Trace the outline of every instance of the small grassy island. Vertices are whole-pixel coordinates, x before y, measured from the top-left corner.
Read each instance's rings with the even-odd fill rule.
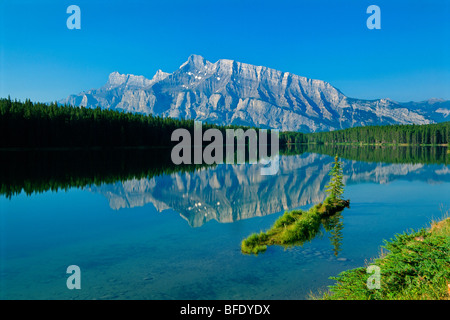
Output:
[[[322,204],[320,203],[312,207],[308,211],[296,210],[286,212],[275,222],[272,228],[265,232],[255,233],[242,241],[241,246],[242,253],[247,254],[256,254],[265,252],[268,245],[280,245],[286,247],[297,245],[302,245],[304,242],[312,240],[319,232],[322,224],[327,232],[336,227],[336,222],[333,218],[345,208],[349,208],[350,201],[341,199],[343,192],[342,171],[341,164],[336,155],[334,166],[330,173],[331,179],[326,190],[329,194]]]
[[[286,212],[278,219],[270,230],[256,234],[251,235],[241,243],[241,249],[242,253],[251,254],[257,254],[266,251],[268,245],[281,245],[286,247],[294,245],[300,245],[307,241],[312,240],[320,230],[321,225],[328,225],[324,222],[332,216],[349,206],[349,201],[345,200],[337,199],[333,201],[328,197],[325,201],[314,206],[307,211],[297,210]]]

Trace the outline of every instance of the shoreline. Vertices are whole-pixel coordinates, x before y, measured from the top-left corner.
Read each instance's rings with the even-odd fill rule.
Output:
[[[328,291],[309,295],[312,300],[450,300],[450,218],[448,214],[439,221],[432,222],[429,228],[423,228],[418,231],[412,231],[408,233],[398,234],[392,239],[386,242],[382,249],[387,249],[387,252],[374,259],[365,266],[344,271],[337,276],[329,279],[336,280],[335,284],[329,287]],[[371,275],[368,271],[368,266],[378,266],[381,272],[380,277],[380,287],[376,289],[369,289],[368,285]]]

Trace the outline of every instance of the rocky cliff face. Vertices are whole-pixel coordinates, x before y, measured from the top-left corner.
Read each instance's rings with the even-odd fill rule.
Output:
[[[59,102],[77,106],[96,107],[170,117],[197,120],[224,125],[229,124],[238,124],[277,129],[310,132],[332,130],[365,125],[392,124],[426,124],[441,120],[447,109],[437,108],[428,110],[423,103],[413,104],[401,104],[388,99],[364,100],[349,98],[327,82],[305,78],[291,73],[225,59],[212,63],[197,55],[192,56],[173,73],[166,73],[159,70],[151,80],[141,76],[119,74],[118,72],[111,73],[107,83],[101,88],[70,96]]]
[[[266,215],[321,202],[325,197],[324,189],[329,180],[329,172],[333,164],[333,158],[325,155],[307,153],[299,156],[281,156],[279,174],[271,176],[261,176],[258,165],[224,165],[188,173],[176,173],[148,179],[131,180],[98,187],[92,187],[91,191],[103,194],[108,200],[111,208],[117,209],[142,206],[152,203],[159,212],[171,208],[185,218],[191,226],[198,227],[211,220],[222,222],[231,222]],[[422,164],[394,164],[373,162],[369,163],[347,160],[343,160],[344,180],[346,185],[365,182],[386,183],[399,179],[426,181],[430,183],[448,182],[450,178],[447,166],[426,166]]]
[[[402,103],[405,107],[414,112],[422,114],[427,114],[430,120],[438,122],[450,121],[450,101],[445,100],[441,99],[430,99],[425,101],[419,102],[412,102]]]

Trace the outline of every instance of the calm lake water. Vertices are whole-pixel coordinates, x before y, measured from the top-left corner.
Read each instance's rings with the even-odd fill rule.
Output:
[[[272,176],[260,176],[259,165],[223,165],[180,172],[172,169],[165,174],[116,179],[105,173],[97,184],[83,183],[82,175],[66,177],[61,172],[55,173],[51,164],[44,169],[37,165],[31,169],[14,168],[28,173],[15,180],[4,168],[0,204],[0,299],[307,299],[309,293],[324,290],[334,282],[328,278],[348,269],[362,266],[379,254],[383,239],[389,239],[398,233],[429,226],[431,219],[440,219],[450,207],[450,166],[444,148],[437,157],[433,152],[424,158],[420,152],[406,154],[385,150],[383,162],[375,152],[370,161],[354,150],[342,158],[346,185],[344,198],[351,200],[350,209],[343,210],[339,252],[336,257],[328,231],[304,245],[287,249],[277,246],[269,247],[266,253],[257,256],[241,254],[240,242],[252,233],[268,229],[285,210],[310,207],[326,198],[323,190],[329,179],[328,173],[332,167],[333,157],[315,151],[281,156],[279,174]],[[66,268],[75,264],[81,268],[81,290],[68,290]],[[88,166],[89,159],[85,159],[80,166]],[[36,192],[20,192],[22,187]],[[128,170],[126,161],[120,168]],[[52,163],[46,157],[43,163]]]

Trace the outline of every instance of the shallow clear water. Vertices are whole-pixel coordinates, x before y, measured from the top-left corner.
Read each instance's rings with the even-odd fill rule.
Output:
[[[280,172],[275,176],[260,176],[257,165],[224,165],[188,173],[175,173],[147,179],[138,179],[95,186],[29,195],[21,194],[9,199],[0,195],[0,299],[306,299],[309,293],[324,289],[333,282],[328,278],[348,269],[361,266],[379,254],[383,239],[390,239],[397,233],[429,226],[431,219],[439,219],[450,206],[450,165],[397,164],[343,160],[346,186],[345,197],[351,200],[350,209],[344,209],[341,251],[335,257],[333,248],[327,232],[300,247],[286,249],[277,246],[269,247],[266,253],[254,257],[240,253],[240,242],[250,234],[268,229],[285,210],[308,207],[324,199],[323,191],[334,158],[325,155],[306,153],[281,157]],[[81,290],[68,290],[66,268],[70,265],[78,265],[81,270]]]

